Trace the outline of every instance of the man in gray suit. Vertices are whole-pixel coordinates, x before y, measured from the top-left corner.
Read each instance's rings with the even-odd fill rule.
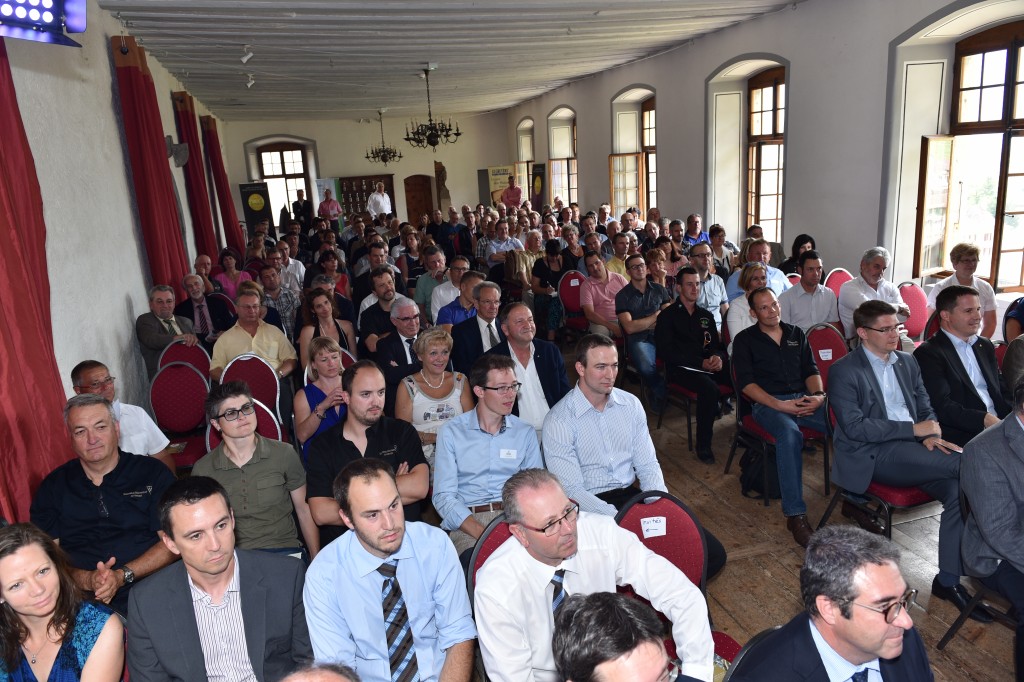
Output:
[[[837,422],[834,438],[836,453],[832,470],[832,481],[851,493],[863,493],[873,480],[891,486],[920,488],[942,503],[939,537],[939,572],[932,584],[932,595],[950,601],[962,610],[971,597],[961,584],[960,537],[963,527],[959,503],[960,447],[943,439],[922,380],[920,368],[912,355],[898,351],[900,330],[896,306],[884,301],[870,299],[854,310],[853,325],[861,346],[832,366],[829,384],[831,402]],[[992,621],[988,613],[976,610],[971,617],[984,622]]]
[[[276,682],[313,659],[302,600],[304,573],[302,562],[292,557],[264,552],[235,549],[233,514],[225,490],[212,478],[195,476],[175,482],[160,499],[161,538],[169,550],[183,559],[156,574],[132,591],[129,600],[128,668],[133,682],[156,680],[256,679],[260,682]]]
[[[1017,680],[1024,675],[1024,561],[1024,377],[1014,387],[1012,398],[1013,411],[1000,423],[989,428],[969,442],[965,448],[961,471],[961,485],[972,510],[965,523],[962,552],[967,573],[976,577],[987,586],[999,592],[1015,607],[1017,620],[1014,654]]]
[[[180,340],[190,347],[199,342],[194,332],[192,322],[184,317],[174,315],[175,295],[172,287],[165,285],[156,285],[149,290],[150,312],[139,316],[136,321],[136,334],[141,352],[146,365],[147,373],[150,380],[157,373],[159,356],[170,343]]]

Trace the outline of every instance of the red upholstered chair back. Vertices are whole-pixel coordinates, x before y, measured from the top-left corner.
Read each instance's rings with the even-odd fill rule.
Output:
[[[824,286],[830,289],[838,295],[843,284],[853,279],[852,273],[843,268],[835,268],[829,272],[824,281]]]
[[[822,378],[823,386],[827,387],[828,372],[833,364],[848,353],[846,342],[839,330],[827,323],[819,323],[808,330],[807,337],[816,363]]]
[[[904,323],[908,336],[914,340],[918,339],[924,332],[928,322],[927,301],[927,296],[921,287],[910,281],[899,284],[899,290],[901,296],[911,312],[910,316]]]
[[[475,587],[475,575],[493,552],[512,536],[509,525],[506,521],[504,514],[498,514],[488,525],[478,540],[472,552],[467,577],[467,585],[471,604],[473,603]]]
[[[801,277],[798,273],[788,273],[787,278],[791,284],[795,285],[800,282]]]
[[[341,361],[343,369],[346,369],[357,362],[357,358],[348,350],[342,349],[341,354]]]
[[[209,390],[209,384],[196,368],[184,362],[171,362],[159,370],[150,383],[150,398],[155,420],[161,430],[172,433],[187,433],[201,427],[205,417],[203,405]]]
[[[255,354],[248,353],[237,357],[228,363],[221,377],[221,382],[240,381],[247,383],[253,397],[271,409],[280,422],[280,416],[277,412],[280,387],[279,380],[277,373],[270,364]]]
[[[179,340],[171,343],[162,352],[158,361],[158,369],[172,362],[183,362],[196,368],[205,378],[209,378],[211,360],[209,355],[203,346],[199,344],[187,347],[183,341]]]
[[[279,441],[282,440],[282,434],[281,427],[275,416],[266,405],[259,401],[254,399],[254,406],[256,409],[257,425],[256,432],[265,438]],[[212,450],[218,446],[222,440],[220,432],[212,428],[208,421],[206,429],[206,446],[208,451]]]
[[[623,507],[615,517],[619,526],[634,533],[648,549],[670,561],[704,592],[706,580],[706,541],[703,530],[692,512],[682,501],[668,493],[657,491],[647,491],[638,494]],[[643,501],[658,498],[648,504]]]
[[[922,337],[922,341],[927,341],[939,331],[941,320],[938,311],[934,311],[931,315],[928,320]]]
[[[1007,343],[1001,341],[994,344],[994,349],[998,367],[1002,372],[1003,362],[1009,346]]]
[[[220,292],[216,292],[208,294],[208,298],[215,297],[226,305],[228,310],[233,316],[237,316],[236,308],[233,300],[228,296]]]

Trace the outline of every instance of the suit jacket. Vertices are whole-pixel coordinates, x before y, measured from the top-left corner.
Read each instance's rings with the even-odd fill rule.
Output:
[[[731,679],[735,682],[828,682],[829,678],[810,631],[809,615],[805,612],[798,615],[780,629],[772,633],[756,647],[745,655],[736,673]],[[912,628],[904,632],[902,655],[892,659],[879,659],[879,666],[882,677],[886,682],[929,682],[934,679],[923,643],[916,629]]]
[[[311,662],[313,656],[302,599],[305,570],[301,561],[288,556],[236,548],[245,639],[254,672],[259,682],[272,682]],[[148,578],[131,590],[129,601],[128,654],[127,663],[132,681],[171,680],[206,682],[207,676],[191,594],[184,563],[179,560]]]
[[[394,418],[394,413],[397,390],[402,379],[416,372],[421,368],[421,364],[417,357],[412,353],[413,360],[411,364],[407,359],[404,347],[406,344],[398,333],[393,333],[378,342],[376,356],[376,361],[384,374],[386,381],[385,414]]]
[[[159,358],[162,352],[173,339],[174,335],[168,332],[165,325],[150,311],[139,316],[136,321],[136,334],[139,344],[140,350],[146,365],[148,376],[151,380],[156,373]],[[193,334],[194,330],[191,320],[182,316],[174,315],[174,319],[179,329],[186,334]]]
[[[917,348],[913,355],[920,367],[925,387],[942,428],[943,438],[962,446],[984,429],[984,418],[987,413],[985,404],[967,373],[966,369],[951,340],[945,333],[941,331]],[[972,349],[986,383],[998,417],[1003,419],[1011,410],[999,371],[992,342],[984,337],[979,337]]]
[[[534,352],[533,357],[548,406],[550,409],[569,392],[570,388],[561,352],[555,344],[541,339],[534,339]],[[511,349],[506,339],[487,352],[511,357]],[[519,416],[518,397],[512,411],[514,415]]]
[[[1012,413],[1001,422],[987,429],[968,443],[961,459],[961,487],[971,507],[971,513],[966,519],[961,545],[961,552],[967,574],[975,576],[987,576],[995,572],[1000,559],[1008,560],[1018,572],[1024,572],[1024,536],[1021,525],[1024,514],[1024,432],[1017,420],[1016,415]]]
[[[1003,375],[1005,382],[1011,393],[1018,382],[1024,378],[1024,336],[1021,336],[1011,341],[1008,348],[1005,353],[1003,364]]]
[[[894,372],[913,422],[891,421],[887,415],[882,391],[866,355],[867,350],[862,346],[836,362],[830,371],[829,382],[830,403],[836,418],[834,441],[836,453],[833,463],[831,479],[838,485],[857,494],[863,492],[870,483],[874,468],[874,458],[878,444],[894,441],[916,442],[912,424],[926,420],[934,420],[935,416],[922,380],[920,368],[912,355],[895,350]]]
[[[204,297],[209,315],[215,332],[223,332],[234,326],[236,319],[230,312],[223,300],[216,297]],[[193,322],[195,328],[195,305],[191,298],[187,298],[175,307],[174,312],[175,316],[183,317]],[[204,338],[200,338],[200,341],[208,353],[212,354],[214,343],[208,341]]]
[[[475,316],[451,327],[451,334],[453,341],[453,347],[451,357],[455,371],[461,372],[468,377],[474,362],[484,354],[483,344],[477,319]],[[505,337],[497,318],[494,319],[494,326],[499,342],[505,341]]]

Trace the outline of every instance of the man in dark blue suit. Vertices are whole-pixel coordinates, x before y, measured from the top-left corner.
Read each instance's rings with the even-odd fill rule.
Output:
[[[227,304],[219,297],[207,297],[202,278],[194,273],[184,276],[182,285],[189,296],[175,307],[174,314],[191,321],[200,342],[208,353],[212,354],[213,346],[220,334],[233,326],[235,322],[235,318],[228,309]]]
[[[453,340],[452,361],[455,370],[468,376],[475,361],[486,352],[506,339],[496,318],[500,309],[501,287],[493,282],[485,281],[477,284],[472,291],[478,315],[453,326],[451,332]]]
[[[385,377],[387,387],[386,391],[384,412],[387,416],[394,417],[396,393],[402,379],[419,370],[423,366],[412,348],[420,331],[420,315],[419,306],[411,299],[401,296],[397,296],[390,312],[390,318],[396,329],[396,333],[387,335],[378,342],[376,360]]]
[[[499,322],[506,339],[487,352],[512,357],[517,380],[521,385],[512,413],[536,428],[539,437],[547,411],[567,394],[570,388],[561,352],[555,344],[535,338],[536,330],[532,312],[523,302],[509,303],[500,313]]]
[[[801,590],[805,610],[749,651],[732,678],[736,682],[827,682],[831,680],[867,681],[878,674],[884,682],[925,682],[934,680],[923,643],[913,624],[908,608],[914,601],[917,590],[909,590],[899,570],[899,549],[892,542],[855,527],[844,525],[825,527],[814,534],[809,542],[800,574]]]

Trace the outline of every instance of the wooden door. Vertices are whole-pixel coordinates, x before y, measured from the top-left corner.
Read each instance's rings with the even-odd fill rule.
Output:
[[[404,179],[404,187],[408,217],[408,222],[415,226],[419,227],[419,217],[424,214],[430,215],[433,209],[432,192],[432,178],[428,175],[413,175]]]

